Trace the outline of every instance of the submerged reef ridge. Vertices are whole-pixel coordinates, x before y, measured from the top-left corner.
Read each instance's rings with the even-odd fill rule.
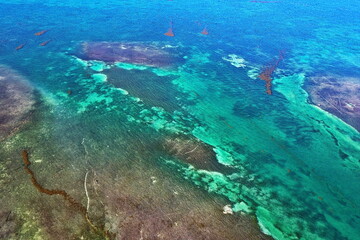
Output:
[[[103,61],[108,63],[121,62],[127,63],[138,64],[155,67],[162,67],[169,66],[174,63],[174,57],[170,53],[159,46],[152,44],[148,44],[137,42],[108,42],[105,41],[101,42],[84,42],[81,44],[79,52],[77,52],[77,56],[84,60],[94,60]]]
[[[322,76],[317,77],[310,77],[306,85],[306,90],[308,91],[310,99],[313,103],[324,110],[333,114],[352,126],[360,132],[360,86],[359,79],[350,77]]]

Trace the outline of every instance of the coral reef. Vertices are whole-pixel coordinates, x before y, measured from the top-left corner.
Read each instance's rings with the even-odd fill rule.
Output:
[[[216,157],[216,153],[212,149],[213,147],[196,139],[189,136],[178,136],[171,138],[167,138],[163,144],[163,148],[165,152],[183,162],[188,163],[192,165],[198,169],[202,169],[210,171],[231,172],[231,170],[225,166],[219,163]]]
[[[333,114],[352,126],[360,132],[360,84],[359,78],[348,77],[332,76],[322,76],[320,77],[312,77],[308,79],[305,85],[305,88],[309,94],[311,102],[324,110],[329,112]]]
[[[246,61],[241,57],[235,54],[229,54],[228,57],[223,57],[222,59],[231,63],[231,65],[232,65],[238,68],[244,68],[246,65]]]
[[[34,91],[29,82],[20,75],[15,71],[6,66],[0,64],[0,140],[15,132],[19,127],[25,123],[35,103]]]
[[[254,219],[249,220],[249,216],[244,216],[240,214],[223,214],[223,208],[227,203],[220,198],[210,199],[204,195],[201,191],[194,193],[193,187],[175,183],[170,179],[168,174],[165,169],[160,176],[156,172],[151,173],[144,169],[139,169],[142,176],[137,175],[135,179],[132,171],[126,171],[111,184],[109,180],[110,176],[99,175],[98,178],[102,195],[107,196],[104,200],[104,204],[108,207],[108,222],[112,222],[112,231],[117,232],[117,239],[181,239],[196,240],[201,239],[214,240],[237,239],[272,239],[266,236],[256,229],[256,223]]]
[[[169,66],[174,63],[175,59],[169,52],[163,49],[155,44],[146,44],[139,42],[85,42],[81,44],[80,51],[74,54],[84,60],[96,60],[103,61],[108,63],[121,62],[157,67],[162,67]]]

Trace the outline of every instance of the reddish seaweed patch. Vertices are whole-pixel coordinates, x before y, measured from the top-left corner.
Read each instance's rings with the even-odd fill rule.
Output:
[[[34,33],[35,36],[39,36],[44,34],[49,30],[45,30],[38,32]]]
[[[107,239],[111,239],[115,237],[110,233],[110,232],[96,226],[93,223],[90,219],[88,215],[87,209],[80,203],[70,196],[66,191],[57,189],[48,189],[43,187],[37,180],[35,175],[33,171],[29,168],[31,164],[27,150],[22,150],[21,154],[23,159],[25,172],[26,171],[31,177],[31,179],[32,183],[39,192],[44,193],[48,195],[59,195],[63,197],[65,201],[66,201],[82,215],[88,224],[89,224],[93,231],[100,235],[104,236]]]
[[[174,37],[175,36],[173,32],[172,28],[169,28],[167,32],[163,34],[167,36]]]
[[[22,44],[18,46],[15,48],[15,50],[19,50],[23,48],[25,45],[26,44]]]
[[[163,34],[167,36],[174,37],[175,36],[173,32],[173,24],[174,23],[170,22],[170,27],[166,33]]]
[[[154,44],[146,44],[138,42],[85,42],[81,44],[80,51],[76,55],[82,59],[87,60],[96,60],[103,61],[108,63],[121,62],[144,65],[148,66],[159,67],[164,67],[172,65],[175,61],[174,56],[169,52]]]
[[[201,31],[201,34],[206,35],[210,34],[209,33],[206,27]]]
[[[49,40],[45,41],[39,44],[41,46],[45,46],[52,40]]]
[[[278,66],[281,61],[282,61],[284,57],[283,52],[280,52],[278,59],[274,63],[269,66],[265,67],[259,75],[258,78],[265,81],[266,83],[265,85],[266,89],[266,93],[270,95],[272,94],[272,75]]]

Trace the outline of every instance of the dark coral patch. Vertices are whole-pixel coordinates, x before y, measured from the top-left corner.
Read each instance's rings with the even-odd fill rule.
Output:
[[[155,67],[165,67],[173,65],[177,60],[175,54],[170,53],[170,50],[164,46],[158,46],[155,44],[146,44],[139,42],[107,42],[85,42],[81,44],[80,49],[75,55],[85,60],[94,60],[103,61],[109,63],[121,62],[128,63],[150,66]]]
[[[340,118],[344,121],[351,125],[359,131],[360,131],[360,88],[359,79],[350,77],[328,76],[323,76],[319,77],[312,77],[308,79],[305,89],[309,92],[311,102],[315,104],[324,110],[329,112]]]
[[[232,173],[233,169],[219,163],[216,157],[216,153],[213,151],[213,147],[207,144],[189,136],[178,136],[175,138],[170,138],[166,139],[163,145],[164,151],[183,162],[188,163],[192,165],[198,169],[202,169],[210,171],[216,171],[224,173]]]

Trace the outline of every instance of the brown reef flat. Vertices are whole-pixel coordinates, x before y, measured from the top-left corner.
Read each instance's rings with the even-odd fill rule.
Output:
[[[3,139],[14,132],[24,123],[25,123],[29,114],[32,109],[35,102],[34,98],[33,89],[30,85],[28,81],[18,73],[10,68],[4,65],[0,65],[0,140]]]
[[[227,204],[224,199],[215,197],[209,198],[206,193],[200,190],[195,192],[193,187],[187,186],[173,180],[170,180],[171,176],[163,171],[160,176],[155,171],[151,173],[149,171],[140,168],[143,176],[135,178],[133,172],[129,171],[118,177],[112,185],[107,182],[108,177],[98,175],[98,190],[102,189],[102,195],[107,196],[103,201],[107,208],[106,220],[110,223],[111,221],[110,231],[116,234],[116,239],[158,239],[219,240],[272,239],[265,235],[260,232],[253,217],[236,214],[232,215],[223,213],[223,207]]]
[[[40,184],[52,189],[65,189],[77,203],[81,204],[84,213],[86,207],[87,216],[93,224],[109,233],[109,239],[129,240],[148,239],[158,239],[171,240],[175,239],[200,240],[264,240],[272,238],[260,232],[254,216],[243,215],[239,213],[229,214],[223,214],[223,207],[230,203],[223,198],[203,191],[185,181],[167,168],[155,168],[151,162],[142,159],[132,158],[129,162],[119,161],[109,162],[105,165],[97,166],[86,172],[78,172],[74,173],[72,168],[68,166],[64,167],[62,171],[45,169],[45,165],[31,166],[37,171],[36,175]],[[19,192],[18,200],[5,205],[22,203],[31,208],[32,215],[31,229],[41,229],[42,239],[105,239],[99,234],[92,230],[82,216],[81,211],[77,211],[68,201],[60,196],[39,193],[26,172],[20,171],[17,179],[22,179],[26,185],[23,189],[27,194]],[[25,232],[20,234],[25,239],[34,239],[31,231],[25,231],[28,227],[22,223],[23,210],[19,215],[19,221],[15,219],[7,231],[2,234],[12,237],[19,228]],[[7,219],[6,215],[11,215],[8,211],[0,214],[0,219]],[[23,154],[24,163],[28,165],[27,154]],[[9,206],[4,206],[5,209],[13,209]],[[48,178],[55,174],[56,178]]]
[[[308,91],[311,101],[322,109],[331,113],[338,117],[359,131],[360,131],[360,79],[351,77],[325,76],[319,77],[311,77],[308,81],[306,85],[306,90]]]

